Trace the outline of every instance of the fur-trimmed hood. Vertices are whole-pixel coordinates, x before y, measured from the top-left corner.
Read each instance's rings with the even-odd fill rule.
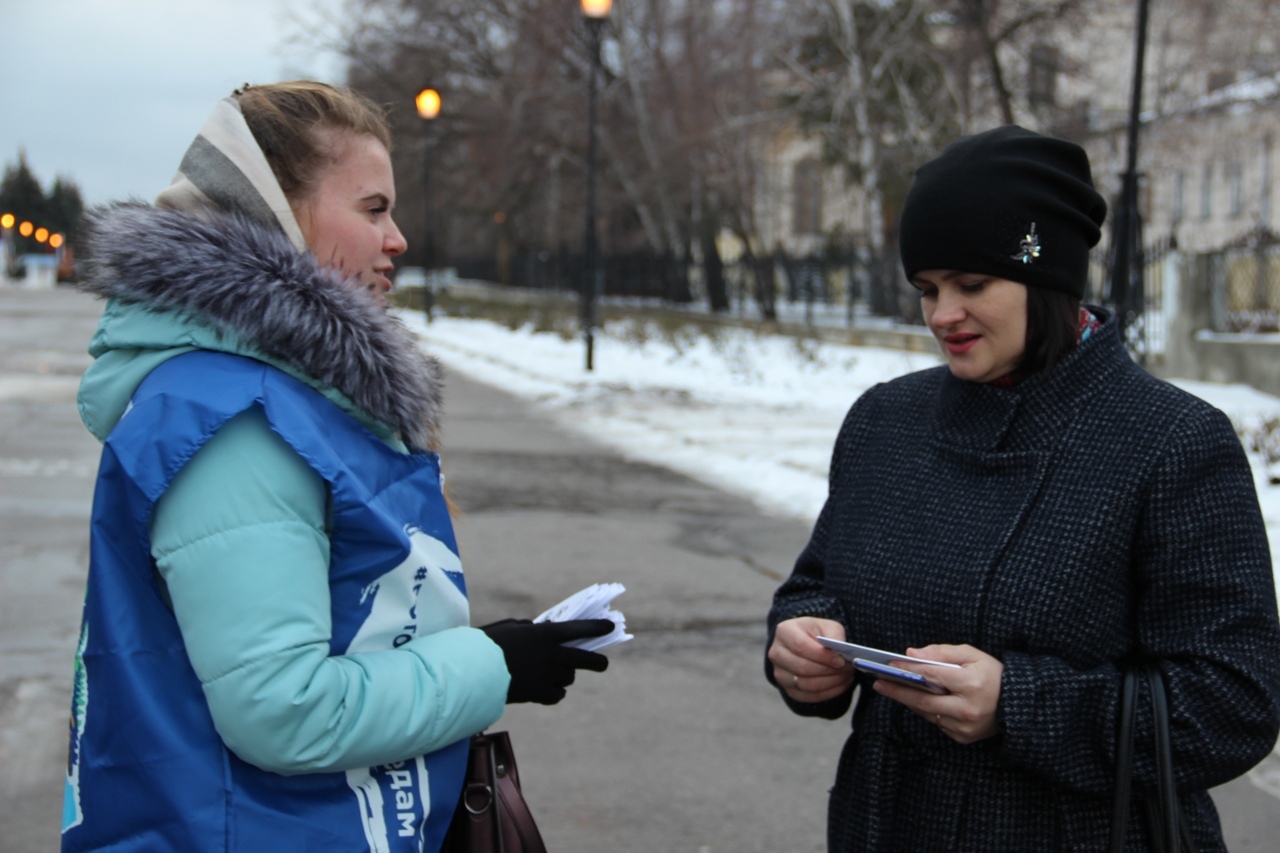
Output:
[[[265,357],[297,372],[317,387],[337,390],[371,418],[395,428],[409,445],[435,449],[441,409],[439,364],[420,350],[413,335],[399,321],[335,271],[322,267],[309,252],[296,250],[284,232],[241,214],[206,209],[198,216],[139,203],[121,203],[99,208],[88,215],[87,274],[83,289],[117,303],[138,304],[150,311],[182,315],[210,328],[226,350]],[[191,341],[175,341],[173,346],[191,345]]]

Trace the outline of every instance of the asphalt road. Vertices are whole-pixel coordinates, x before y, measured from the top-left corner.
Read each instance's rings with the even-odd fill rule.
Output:
[[[552,851],[740,853],[823,850],[827,791],[848,723],[798,719],[788,712],[761,678],[763,619],[772,590],[808,536],[805,526],[764,516],[746,502],[660,468],[628,461],[558,428],[510,396],[451,374],[447,388],[444,467],[460,516],[457,529],[477,624],[509,616],[531,616],[590,582],[621,581],[629,591],[617,601],[637,639],[612,651],[608,673],[585,673],[558,707],[513,706],[499,726],[511,732],[529,801]],[[98,447],[80,425],[73,397],[99,306],[66,288],[39,293],[0,286],[0,853],[37,853],[57,849],[71,669],[87,561],[87,521]],[[1275,851],[1280,833],[1280,803],[1245,778],[1215,791],[1232,851]]]

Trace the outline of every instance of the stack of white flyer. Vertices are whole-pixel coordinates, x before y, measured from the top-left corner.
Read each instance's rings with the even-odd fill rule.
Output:
[[[534,622],[575,620],[582,619],[608,619],[614,622],[614,631],[602,636],[585,638],[568,642],[564,644],[591,651],[596,651],[632,639],[633,635],[627,633],[624,614],[610,607],[612,600],[625,591],[624,585],[620,583],[592,584],[570,596],[535,618]]]

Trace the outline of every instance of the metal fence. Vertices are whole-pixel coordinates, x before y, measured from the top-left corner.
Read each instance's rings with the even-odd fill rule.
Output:
[[[1164,353],[1168,331],[1168,306],[1166,299],[1170,276],[1176,274],[1169,264],[1176,259],[1177,243],[1171,235],[1145,245],[1143,249],[1143,272],[1140,290],[1129,295],[1131,303],[1123,308],[1111,302],[1107,285],[1111,264],[1110,252],[1105,247],[1094,251],[1090,256],[1089,288],[1085,302],[1099,303],[1129,319],[1124,334],[1126,347],[1140,363],[1145,363],[1146,356]]]
[[[1216,252],[1204,253],[1196,258],[1195,269],[1207,279],[1211,296],[1211,325],[1214,331],[1232,333],[1280,332],[1280,236],[1268,229],[1258,228]]]
[[[1144,249],[1143,287],[1137,303],[1140,307],[1126,330],[1126,345],[1140,362],[1148,355],[1165,353],[1170,316],[1186,307],[1167,303],[1166,294],[1173,276],[1181,277],[1188,294],[1206,294],[1209,307],[1208,325],[1215,332],[1248,334],[1280,331],[1280,234],[1264,228],[1257,228],[1215,251],[1179,256],[1175,239],[1167,237],[1150,244]],[[1091,257],[1092,294],[1104,294],[1109,260],[1102,251]]]
[[[794,255],[779,253],[724,263],[722,271],[730,310],[744,317],[771,313],[779,319],[813,324],[853,326],[867,321],[920,325],[920,304],[902,277],[892,248],[879,264],[857,251]],[[1260,229],[1215,252],[1200,254],[1179,265],[1190,277],[1184,286],[1213,295],[1212,329],[1227,332],[1277,331],[1280,327],[1280,235]],[[700,267],[690,260],[650,252],[633,252],[602,257],[604,295],[699,308],[708,302]],[[584,270],[581,253],[520,251],[457,262],[458,277],[505,283],[509,286],[570,294],[579,293]],[[1139,361],[1165,351],[1170,312],[1178,307],[1166,304],[1166,291],[1178,257],[1176,242],[1169,236],[1145,244],[1142,292],[1126,333],[1126,345]],[[1109,265],[1105,250],[1091,256],[1089,301],[1107,302],[1105,284]]]
[[[1143,339],[1147,353],[1164,353],[1168,332],[1168,304],[1166,300],[1168,278],[1177,272],[1170,268],[1170,259],[1174,257],[1177,250],[1176,240],[1170,235],[1145,248],[1144,284]]]
[[[855,317],[868,316],[919,324],[918,300],[907,298],[896,263],[874,263],[861,253],[848,251],[799,256],[778,253],[723,263],[722,272],[730,310],[742,314],[774,312],[783,318],[813,323],[854,323]],[[603,296],[641,299],[676,305],[706,303],[707,287],[698,264],[675,256],[646,252],[612,254],[603,258]],[[456,259],[457,277],[503,283],[511,287],[577,294],[584,279],[584,258],[579,252],[517,251],[496,256]]]
[[[514,287],[556,292],[578,293],[584,279],[585,263],[583,254],[567,251],[517,251],[499,255],[458,259],[455,264],[459,277],[499,283]],[[647,299],[678,304],[690,302],[695,298],[690,286],[689,265],[670,255],[635,252],[602,257],[604,295]]]
[[[843,252],[797,258],[779,253],[772,257],[786,284],[785,291],[778,296],[790,304],[803,306],[803,319],[811,324],[825,317],[829,322],[838,318],[851,327],[861,316],[917,325],[922,322],[917,299],[910,298],[895,255],[889,260],[885,255],[878,259],[865,253]]]

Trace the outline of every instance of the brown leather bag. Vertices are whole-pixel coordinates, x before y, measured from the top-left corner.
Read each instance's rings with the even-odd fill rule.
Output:
[[[474,734],[470,743],[467,771],[460,800],[440,853],[546,853],[546,848],[524,798],[508,733],[503,731]]]

